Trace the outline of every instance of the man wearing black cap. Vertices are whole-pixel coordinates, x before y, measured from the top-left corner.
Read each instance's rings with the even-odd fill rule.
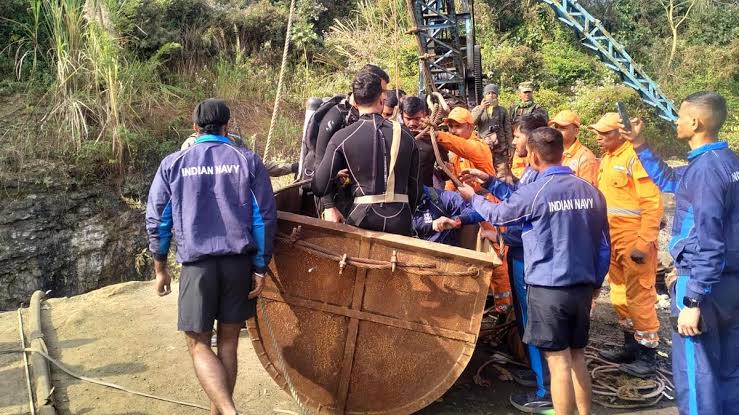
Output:
[[[483,141],[489,146],[493,156],[493,163],[495,167],[497,177],[503,179],[510,176],[509,172],[510,170],[509,165],[513,139],[512,128],[509,115],[505,109],[499,105],[498,99],[499,89],[498,85],[493,84],[485,85],[484,92],[484,97],[480,105],[479,105],[472,110],[472,115],[479,134]]]
[[[244,321],[255,314],[256,297],[260,294],[264,283],[264,274],[271,259],[273,238],[276,230],[276,209],[269,176],[260,159],[248,149],[234,145],[227,137],[230,111],[222,100],[209,99],[198,104],[193,113],[193,121],[198,137],[193,146],[167,156],[161,163],[150,189],[146,214],[146,226],[149,239],[149,248],[155,261],[156,289],[160,296],[170,294],[171,277],[167,268],[167,259],[174,223],[177,229],[177,261],[182,263],[178,307],[178,330],[184,331],[196,374],[211,403],[211,413],[230,415],[237,414],[232,397],[237,373],[237,353],[239,333]],[[215,319],[218,321],[218,355],[211,350],[211,337]]]

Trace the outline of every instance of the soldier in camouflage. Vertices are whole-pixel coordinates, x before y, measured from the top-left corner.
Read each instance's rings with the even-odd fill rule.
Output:
[[[484,87],[484,97],[481,103],[472,110],[473,119],[480,137],[489,147],[493,155],[493,162],[496,171],[496,175],[500,180],[510,176],[510,160],[513,138],[511,120],[506,110],[498,103],[499,86],[494,84],[490,84]]]
[[[511,123],[514,129],[517,123],[519,122],[521,117],[535,112],[539,112],[544,115],[545,118],[548,119],[548,114],[546,110],[534,102],[533,93],[533,82],[523,82],[518,85],[518,93],[520,101],[512,106],[510,109],[510,113]]]

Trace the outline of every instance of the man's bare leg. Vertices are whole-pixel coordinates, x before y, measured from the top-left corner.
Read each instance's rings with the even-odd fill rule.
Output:
[[[202,333],[186,332],[186,337],[187,343],[193,362],[194,369],[199,381],[212,403],[212,409],[216,409],[218,414],[227,415],[236,415],[236,410],[234,404],[228,385],[227,373],[223,365],[211,348],[211,332]],[[219,326],[219,334],[221,330]]]
[[[237,375],[237,368],[238,364],[237,355],[239,336],[242,327],[242,323],[234,324],[225,324],[219,323],[218,342],[218,347],[217,354],[219,359],[223,365],[227,376],[229,390],[233,396]]]
[[[546,358],[550,372],[551,380],[551,393],[554,407],[556,415],[571,415],[575,409],[575,398],[571,370],[572,358],[571,360],[570,348],[561,351],[553,352],[545,352]]]
[[[584,349],[570,349],[571,359],[571,370],[573,382],[576,404],[579,415],[590,415],[592,402],[592,394],[590,373],[588,372],[585,358]]]

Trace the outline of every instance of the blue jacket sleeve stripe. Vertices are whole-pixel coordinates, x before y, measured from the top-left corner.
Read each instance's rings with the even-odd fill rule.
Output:
[[[693,230],[694,226],[694,215],[693,208],[691,205],[682,219],[681,226],[680,230],[678,234],[673,234],[668,245],[669,250],[673,255],[674,258],[677,254],[672,252],[675,247],[681,242],[688,238]]]
[[[675,193],[679,181],[684,169],[674,169],[668,165],[657,155],[653,151],[648,145],[643,145],[635,150],[641,163],[654,183],[659,187],[662,192],[669,193]]]
[[[265,234],[266,227],[260,209],[259,205],[253,193],[252,194],[252,236],[257,249],[252,256],[252,261],[256,271],[263,271],[267,265],[265,258],[266,245],[265,242]]]
[[[172,235],[173,220],[172,215],[172,205],[170,200],[166,205],[161,215],[158,228],[159,246],[157,253],[160,257],[166,257],[168,253],[170,246]]]
[[[172,236],[172,230],[173,224],[172,215],[171,194],[167,178],[168,174],[168,170],[162,161],[155,176],[149,191],[146,209],[146,227],[149,240],[149,250],[154,257],[159,260],[166,259]]]

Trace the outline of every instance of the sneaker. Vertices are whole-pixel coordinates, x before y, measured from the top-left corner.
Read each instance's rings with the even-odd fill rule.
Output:
[[[536,392],[529,392],[525,393],[514,393],[510,395],[509,401],[515,408],[523,412],[538,414],[554,414],[554,409],[550,394],[548,393],[543,397],[539,397]]]
[[[531,387],[537,387],[537,380],[536,375],[534,371],[529,369],[517,369],[511,371],[513,379],[516,383],[522,386]],[[549,385],[550,380],[547,372],[544,379],[545,385]]]

